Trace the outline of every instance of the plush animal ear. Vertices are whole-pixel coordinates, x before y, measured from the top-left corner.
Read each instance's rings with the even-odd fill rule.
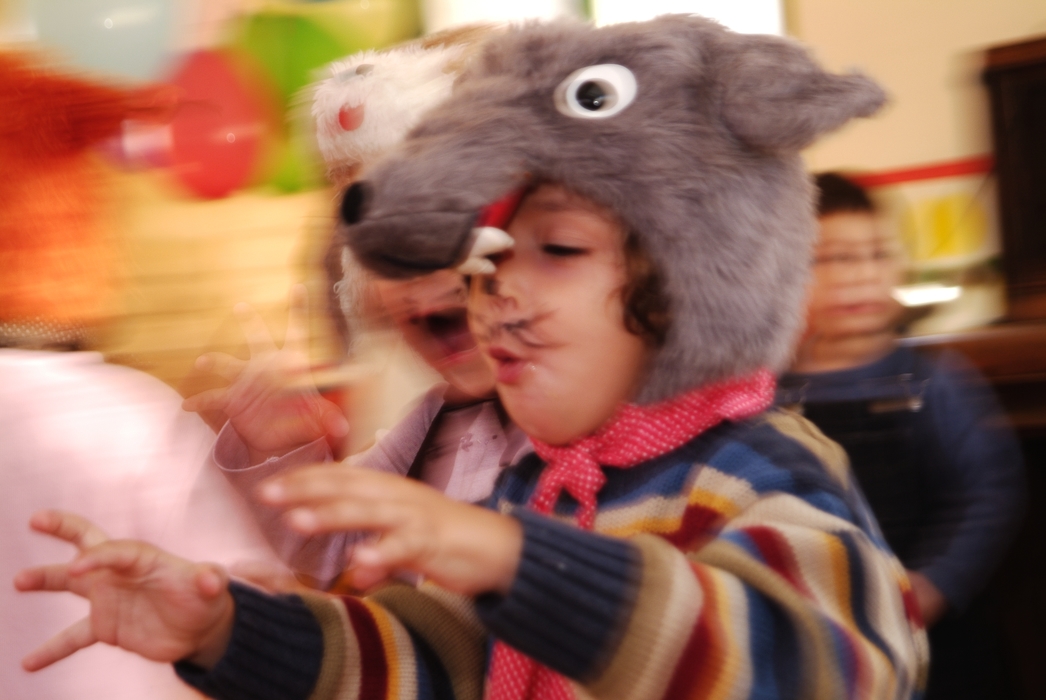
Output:
[[[877,111],[886,101],[885,93],[874,81],[860,74],[838,75],[825,72],[802,47],[790,40],[770,36],[734,35],[729,49],[720,58],[719,75],[723,88],[722,116],[728,128],[740,139],[754,149],[772,152],[797,151],[811,144],[820,134],[836,129],[852,118],[869,116]]]

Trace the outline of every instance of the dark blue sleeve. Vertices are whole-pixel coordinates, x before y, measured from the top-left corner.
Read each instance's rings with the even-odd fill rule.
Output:
[[[909,567],[925,575],[938,587],[953,609],[961,611],[984,586],[1001,559],[1021,520],[1025,505],[1024,471],[1019,444],[992,391],[985,381],[963,357],[954,353],[946,353],[937,359],[925,397],[924,420],[928,421],[926,457],[929,463],[925,472],[929,509],[908,561]]]
[[[634,606],[641,572],[641,555],[630,542],[591,533],[517,507],[512,514],[521,522],[524,532],[524,545],[517,574],[508,596],[486,595],[477,599],[477,609],[481,619],[494,636],[548,667],[573,679],[583,681],[598,674],[619,642],[619,637]]]
[[[208,696],[225,700],[307,700],[319,677],[324,647],[321,625],[297,595],[270,595],[233,581],[229,587],[236,606],[232,636],[226,653],[212,669],[208,670],[184,661],[175,664],[175,671],[181,679]]]

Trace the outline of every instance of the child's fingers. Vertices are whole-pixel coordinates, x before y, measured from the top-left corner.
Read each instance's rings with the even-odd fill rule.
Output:
[[[14,585],[17,590],[24,591],[64,591],[69,590],[68,564],[55,564],[25,569],[19,572],[14,579]]]
[[[242,328],[252,357],[277,350],[270,333],[264,322],[254,309],[248,304],[241,302],[234,307],[234,312]]]
[[[191,412],[197,412],[213,410],[223,411],[228,405],[230,401],[230,394],[228,388],[216,388],[201,392],[183,400],[182,405],[183,410]]]
[[[69,565],[69,576],[79,576],[97,569],[106,568],[125,574],[142,573],[155,559],[156,551],[147,544],[131,540],[119,540],[106,542],[86,552]]]
[[[225,590],[228,584],[228,575],[224,568],[216,564],[201,564],[198,568],[195,578],[197,590],[204,596],[208,598],[213,598]]]
[[[361,567],[378,568],[387,570],[410,569],[419,561],[426,549],[428,542],[421,533],[413,532],[396,532],[357,546],[353,553],[353,563]]]
[[[350,427],[348,422],[344,415],[338,407],[330,403],[326,403],[323,410],[322,423],[327,433],[336,438],[342,438],[348,435]]]
[[[247,363],[240,359],[228,354],[219,352],[210,352],[199,356],[195,362],[196,369],[203,371],[210,371],[230,381],[234,381],[240,375]]]
[[[308,295],[307,288],[302,284],[297,284],[291,287],[289,295],[289,312],[288,323],[283,348],[297,352],[307,353],[308,347]]]
[[[38,648],[23,658],[22,665],[25,670],[32,672],[46,667],[68,656],[81,649],[94,644],[97,640],[93,632],[89,618],[83,618],[53,637]]]
[[[56,510],[45,510],[34,513],[30,520],[30,526],[36,531],[54,536],[74,544],[82,551],[108,541],[108,537],[102,530],[86,519],[75,514]]]
[[[357,590],[362,591],[366,591],[391,578],[393,571],[382,566],[354,565],[349,571],[349,579],[353,587]]]
[[[327,473],[331,468],[328,464],[300,468],[291,473],[264,481],[257,489],[257,495],[262,502],[277,506],[305,503],[318,498],[331,497],[336,489],[341,492],[341,479]]]
[[[400,503],[390,503],[366,499],[353,499],[341,498],[297,508],[288,511],[285,517],[289,525],[294,529],[305,534],[311,534],[347,530],[363,530],[382,532],[397,527],[409,519],[413,511],[410,507]]]
[[[399,490],[417,488],[418,484],[396,476],[350,466],[317,465],[302,468],[263,482],[258,491],[258,496],[263,502],[277,506],[290,506],[330,500],[348,498],[392,500]]]

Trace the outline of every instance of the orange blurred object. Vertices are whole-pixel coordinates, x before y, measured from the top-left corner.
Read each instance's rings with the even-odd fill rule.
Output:
[[[177,97],[170,88],[154,87],[128,89],[91,82],[43,68],[29,55],[0,53],[0,189],[0,323],[42,320],[60,324],[85,325],[100,320],[110,291],[115,253],[107,220],[111,212],[104,169],[89,150],[92,145],[118,133],[124,119],[163,120],[171,115]]]

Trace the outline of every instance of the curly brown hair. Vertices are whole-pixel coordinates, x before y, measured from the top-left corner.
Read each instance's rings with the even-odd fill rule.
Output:
[[[624,246],[626,273],[626,281],[621,291],[624,307],[624,325],[629,332],[642,338],[655,347],[664,345],[671,322],[671,313],[661,274],[654,262],[643,248],[637,235],[631,232],[625,237]]]

